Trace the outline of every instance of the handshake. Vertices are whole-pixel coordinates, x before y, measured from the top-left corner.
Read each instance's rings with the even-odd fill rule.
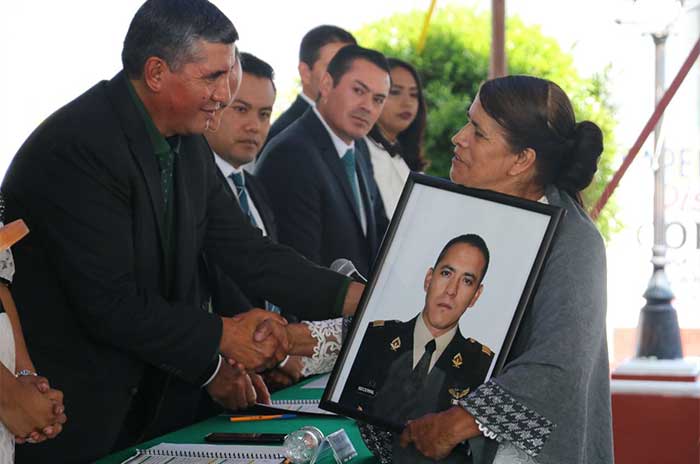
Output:
[[[303,341],[298,338],[299,324],[289,324],[281,315],[260,309],[254,309],[230,318],[222,317],[223,328],[219,349],[224,359],[217,374],[207,387],[209,393],[215,401],[230,409],[239,409],[251,406],[257,403],[270,403],[269,390],[258,373],[275,367],[290,354],[295,354],[301,347],[296,345]]]

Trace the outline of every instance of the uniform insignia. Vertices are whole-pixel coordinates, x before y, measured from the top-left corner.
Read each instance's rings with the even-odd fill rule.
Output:
[[[400,348],[401,344],[401,342],[400,337],[397,337],[391,341],[390,346],[390,347],[392,351],[396,351]]]
[[[486,354],[488,356],[492,356],[493,354],[493,352],[487,347],[488,346],[482,345],[482,352]]]
[[[385,321],[383,320],[378,320],[371,322],[371,326],[374,327],[382,327],[385,325]]]
[[[457,353],[452,359],[452,363],[453,367],[458,368],[460,368],[463,363],[461,353]]]
[[[470,389],[469,387],[467,388],[462,390],[455,388],[450,388],[448,391],[451,396],[456,400],[462,399],[464,397],[469,393]]]

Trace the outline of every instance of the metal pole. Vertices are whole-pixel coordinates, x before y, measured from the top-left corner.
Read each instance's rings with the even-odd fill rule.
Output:
[[[683,357],[677,314],[671,303],[674,296],[665,272],[666,256],[664,200],[665,184],[664,180],[665,160],[663,142],[660,138],[662,119],[659,119],[654,132],[654,152],[655,156],[654,187],[654,240],[652,262],[653,272],[644,295],[647,302],[641,311],[640,316],[637,352],[637,357],[655,357],[659,359],[675,359]],[[665,47],[668,31],[651,34],[655,45],[655,101],[657,106],[664,94],[665,80]]]
[[[507,73],[506,67],[505,44],[505,0],[492,0],[492,30],[491,53],[488,79],[505,76]]]

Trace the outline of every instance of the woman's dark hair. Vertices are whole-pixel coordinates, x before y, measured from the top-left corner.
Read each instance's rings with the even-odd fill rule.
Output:
[[[563,90],[553,82],[535,77],[519,75],[502,77],[487,81],[480,88],[479,99],[484,110],[505,129],[505,137],[512,151],[516,153],[531,147],[536,153],[536,182],[543,186],[552,184],[564,190],[581,203],[580,192],[590,184],[597,169],[597,162],[603,150],[603,137],[600,128],[592,122],[586,121],[576,123],[574,111],[569,99]]]
[[[416,69],[410,64],[396,58],[387,58],[390,70],[400,67],[408,71],[414,77],[418,91],[418,108],[416,116],[410,125],[397,136],[398,146],[389,142],[382,134],[377,124],[374,125],[368,135],[377,142],[388,152],[393,156],[399,154],[404,160],[410,169],[414,171],[424,171],[429,166],[429,162],[424,158],[424,136],[426,124],[426,103],[421,80]]]

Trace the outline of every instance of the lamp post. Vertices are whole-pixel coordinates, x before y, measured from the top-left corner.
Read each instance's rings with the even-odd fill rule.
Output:
[[[663,142],[660,138],[662,119],[661,117],[654,130],[654,208],[653,213],[654,239],[651,262],[653,266],[653,271],[644,295],[646,302],[640,313],[636,357],[654,357],[658,359],[677,359],[683,357],[677,313],[671,303],[674,297],[665,270],[667,261],[665,236],[666,228],[664,209],[664,194],[665,184],[664,180],[665,160]],[[669,28],[665,27],[661,32],[651,33],[655,47],[655,105],[660,101],[665,89],[665,47]]]

